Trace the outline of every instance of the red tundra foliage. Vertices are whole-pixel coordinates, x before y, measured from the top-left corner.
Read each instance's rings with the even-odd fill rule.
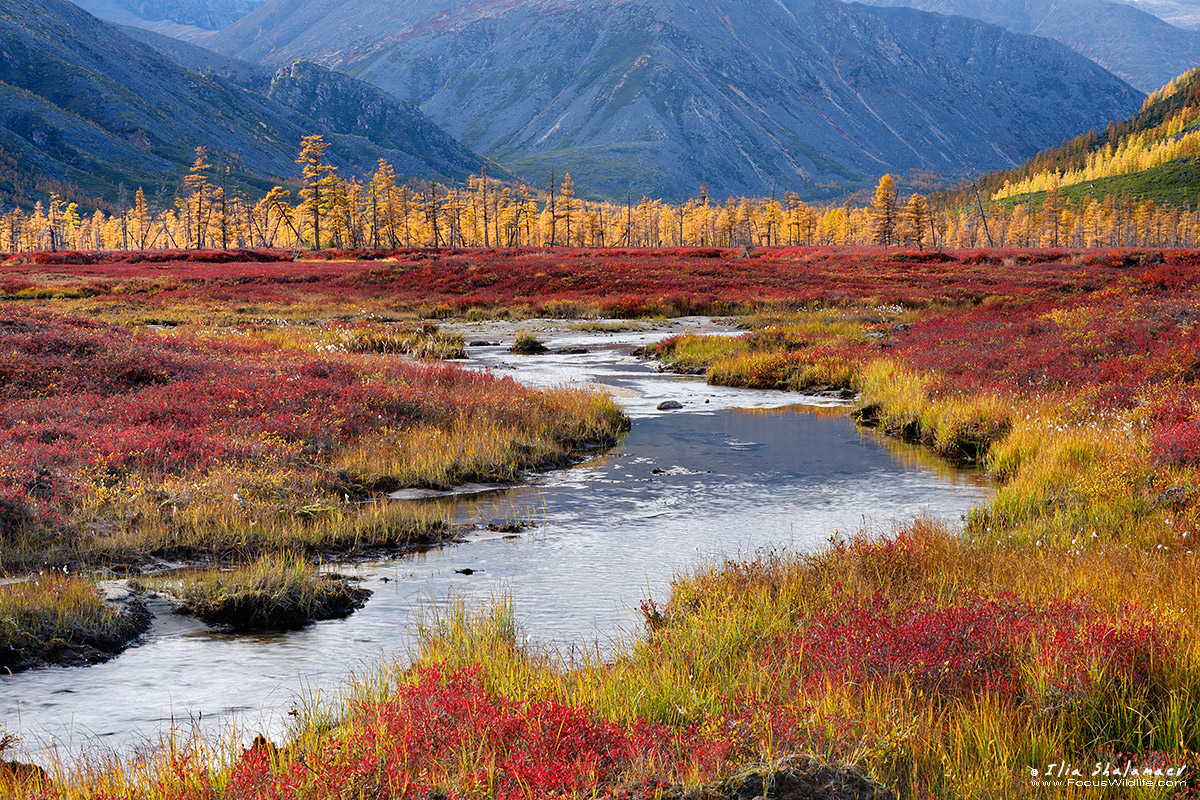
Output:
[[[382,359],[367,362],[285,352],[261,343],[203,340],[186,336],[166,336],[9,304],[0,306],[0,534],[27,520],[57,521],[91,483],[111,484],[134,472],[151,479],[238,462],[305,468],[304,452],[349,442],[369,431],[418,419],[444,420],[466,401],[501,408],[513,398],[533,394],[514,382],[448,366],[424,366]]]

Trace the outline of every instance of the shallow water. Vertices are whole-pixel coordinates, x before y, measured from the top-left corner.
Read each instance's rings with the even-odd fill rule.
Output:
[[[471,361],[535,385],[596,384],[611,386],[635,423],[620,447],[571,469],[536,476],[530,486],[454,499],[396,501],[450,504],[459,519],[477,524],[465,542],[396,560],[344,566],[339,571],[360,574],[375,596],[349,619],[318,623],[298,631],[254,636],[215,634],[190,620],[162,613],[144,641],[104,665],[24,673],[2,680],[0,720],[25,739],[26,758],[44,760],[50,747],[67,757],[154,741],[169,720],[216,733],[235,720],[244,732],[279,736],[289,709],[306,698],[332,693],[348,674],[410,650],[414,623],[431,603],[458,597],[477,604],[508,595],[525,634],[556,648],[609,646],[622,631],[636,630],[639,602],[648,595],[665,600],[672,577],[723,557],[747,555],[762,547],[818,548],[832,536],[862,529],[885,530],[920,513],[956,520],[991,494],[986,481],[976,472],[950,469],[919,449],[859,430],[847,416],[848,406],[779,392],[751,392],[707,386],[699,379],[659,374],[627,351],[663,334],[590,334],[544,331],[548,344],[591,347],[589,355],[512,356],[501,347],[473,348]],[[517,533],[488,531],[486,523],[532,523]],[[654,407],[665,398],[685,403],[683,411],[659,412]]]

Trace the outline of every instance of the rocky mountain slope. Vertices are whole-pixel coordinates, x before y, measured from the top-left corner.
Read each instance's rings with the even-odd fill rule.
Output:
[[[459,5],[468,5],[469,0],[303,0],[268,0],[261,7],[216,34],[206,45],[221,52],[251,61],[276,64],[302,59],[314,61],[336,67],[343,54],[354,54],[390,37],[400,37],[415,30],[419,23],[423,28],[435,24],[437,16]],[[505,7],[513,4],[513,0],[503,0]]]
[[[1003,26],[1010,31],[1052,38],[1086,56],[1143,91],[1154,91],[1176,76],[1200,64],[1200,31],[1182,29],[1132,5],[1106,0],[859,0],[869,5],[911,7],[933,12],[971,17]]]
[[[299,171],[294,161],[302,136],[324,132],[332,143],[330,158],[347,174],[369,175],[379,158],[388,158],[402,174],[460,179],[486,163],[443,132],[414,108],[371,86],[311,65],[290,66],[265,81],[261,72],[250,71],[259,92],[238,84],[228,76],[204,76],[183,67],[119,29],[61,0],[7,0],[0,11],[0,193],[30,197],[38,183],[76,190],[82,196],[113,201],[120,185],[172,192],[200,144],[209,148],[213,164],[228,164],[241,184],[258,188],[293,179]]]
[[[717,196],[795,189],[809,196],[833,196],[874,183],[881,173],[918,169],[958,176],[970,163],[983,170],[1015,165],[1044,146],[1137,110],[1141,94],[1064,46],[970,20],[903,9],[870,8],[827,0],[578,0],[513,0],[446,9],[436,0],[423,0],[432,16],[412,22],[413,10],[391,12],[365,0],[334,4],[312,0],[274,0],[221,33],[213,44],[226,51],[274,62],[302,54],[375,84],[417,105],[463,143],[534,179],[552,167],[572,173],[580,192],[688,197],[703,183]],[[278,27],[271,21],[278,13],[294,24]]]

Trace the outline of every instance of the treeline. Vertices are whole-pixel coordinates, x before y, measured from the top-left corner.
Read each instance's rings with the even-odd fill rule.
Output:
[[[996,246],[1012,247],[1112,248],[1116,247],[1147,248],[1200,248],[1200,212],[1178,207],[1162,206],[1151,200],[1136,200],[1127,196],[1109,195],[1103,198],[1064,199],[1056,188],[1052,188],[1040,205],[1020,204],[1010,207],[994,205],[988,215],[984,245],[989,232]]]
[[[703,188],[696,197],[676,205],[645,197],[620,203],[579,199],[570,175],[551,176],[545,188],[501,183],[482,173],[458,188],[427,181],[403,181],[385,161],[367,181],[342,177],[324,161],[325,143],[319,136],[306,137],[299,159],[303,178],[295,190],[278,187],[253,202],[212,172],[202,147],[171,206],[153,209],[140,188],[131,207],[122,212],[81,214],[79,206],[55,193],[28,212],[16,208],[0,216],[0,252],[47,250],[118,250],[272,248],[298,251],[315,248],[360,249],[507,247],[635,247],[710,246],[721,247],[869,245],[916,247],[1200,247],[1200,213],[1114,197],[1070,201],[1052,185],[1044,203],[1007,208],[983,201],[938,208],[921,195],[899,196],[892,176],[883,176],[870,206],[808,204],[791,192],[777,198],[712,200]]]

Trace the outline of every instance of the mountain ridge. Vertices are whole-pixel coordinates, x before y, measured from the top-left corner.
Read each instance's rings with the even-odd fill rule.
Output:
[[[1091,59],[1143,91],[1153,91],[1184,71],[1200,64],[1200,31],[1182,29],[1130,4],[1103,0],[855,0],[876,7],[906,7],[938,13],[964,16],[999,25],[1015,33],[1038,35],[1056,40]]]
[[[1178,77],[1147,98],[1140,111],[1103,129],[1089,131],[1058,146],[1044,150],[1015,169],[987,174],[980,179],[981,190],[990,198],[1011,205],[1018,202],[1040,203],[1052,187],[1068,199],[1101,198],[1113,195],[1153,201],[1166,206],[1196,207],[1200,172],[1200,67]]]
[[[211,32],[225,27],[237,21],[261,6],[266,0],[204,0],[200,3],[193,0],[76,0],[75,4],[97,17],[109,21],[143,28],[157,24],[166,23]]]
[[[1039,149],[1091,127],[1125,116],[1140,104],[1141,94],[1059,43],[1017,35],[977,21],[904,9],[875,8],[826,0],[786,0],[768,4],[726,0],[624,0],[613,2],[529,0],[450,7],[438,0],[421,4],[432,16],[369,25],[364,2],[342,3],[317,33],[301,25],[268,37],[263,32],[270,15],[294,10],[307,21],[324,6],[307,0],[273,0],[212,40],[222,52],[283,60],[302,53],[411,101],[462,142],[534,180],[553,168],[571,172],[580,190],[611,197],[645,193],[672,198],[691,196],[702,182],[719,195],[768,195],[773,187],[828,198],[872,184],[884,172],[931,171],[947,176],[962,174],[967,158],[979,169],[1016,165]]]

